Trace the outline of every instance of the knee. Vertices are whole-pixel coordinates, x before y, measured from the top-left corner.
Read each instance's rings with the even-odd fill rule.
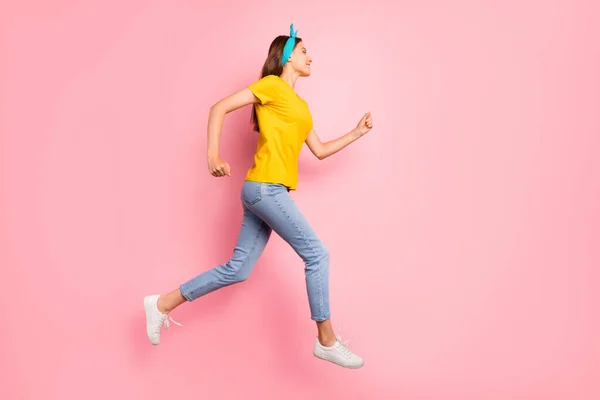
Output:
[[[242,262],[233,259],[229,261],[224,265],[225,272],[223,275],[223,279],[229,284],[239,283],[245,281],[249,278],[250,272],[249,274],[250,269]]]
[[[323,260],[325,265],[328,266],[330,257],[330,254],[328,248],[323,245],[322,244],[321,248],[318,253],[320,257],[320,260]]]
[[[307,261],[306,266],[307,271],[328,270],[329,266],[330,254],[328,249],[325,245],[321,244],[320,246],[314,249],[314,253],[312,257]]]

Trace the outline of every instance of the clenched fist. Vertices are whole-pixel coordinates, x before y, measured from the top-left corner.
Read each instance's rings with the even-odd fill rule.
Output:
[[[212,175],[216,177],[231,176],[231,170],[229,164],[224,161],[218,156],[214,157],[208,157],[208,167],[209,171]]]
[[[370,112],[367,112],[361,119],[357,125],[356,130],[361,136],[366,134],[367,133],[371,130],[373,126],[372,117]]]

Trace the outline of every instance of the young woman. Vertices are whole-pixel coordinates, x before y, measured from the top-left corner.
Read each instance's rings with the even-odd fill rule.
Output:
[[[169,313],[184,302],[194,300],[220,288],[246,280],[264,249],[273,230],[289,243],[304,262],[307,290],[312,320],[316,321],[318,333],[313,352],[315,356],[347,368],[361,368],[364,360],[351,352],[334,333],[330,319],[328,274],[329,276],[329,252],[289,196],[289,190],[296,190],[298,175],[298,156],[304,142],[316,157],[323,159],[339,151],[370,131],[373,125],[370,113],[364,115],[355,129],[335,140],[323,143],[312,128],[312,118],[307,104],[293,89],[298,78],[310,76],[311,60],[301,39],[297,37],[292,23],[289,36],[279,36],[272,42],[262,70],[262,78],[251,85],[221,100],[211,107],[208,124],[208,169],[214,177],[230,176],[230,166],[220,158],[219,139],[225,115],[246,105],[253,104],[252,120],[259,137],[253,165],[247,174],[242,190],[243,221],[236,246],[230,260],[193,278],[168,294],[145,296],[144,301],[148,336],[152,344],[159,345],[161,326],[169,327]]]

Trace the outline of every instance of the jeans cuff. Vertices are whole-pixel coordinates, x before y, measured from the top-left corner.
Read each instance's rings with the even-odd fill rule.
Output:
[[[181,284],[179,288],[182,296],[189,302],[193,301],[193,300],[190,296],[186,291],[184,288],[184,285],[186,284]]]
[[[328,319],[330,319],[331,315],[329,314],[327,314],[323,316],[311,316],[311,319],[314,321],[318,322],[322,322]]]

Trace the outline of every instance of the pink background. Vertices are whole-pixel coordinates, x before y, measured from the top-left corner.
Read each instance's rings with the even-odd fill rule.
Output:
[[[1,274],[0,385],[3,399],[160,399],[167,398],[368,399],[497,399],[590,400],[600,398],[600,157],[600,33],[596,24],[600,8],[591,1],[367,1],[226,1],[193,1],[4,2],[0,11],[0,250]],[[287,32],[293,21],[314,60],[312,78],[298,81],[297,90],[310,104],[318,134],[327,141],[351,130],[366,111],[372,111],[375,127],[368,136],[322,163],[305,150],[301,157],[300,190],[292,194],[332,253],[331,288],[334,327],[343,326],[366,367],[350,372],[312,357],[315,328],[309,317],[301,260],[275,235],[250,280],[179,308],[172,316],[186,326],[171,328],[156,349],[145,338],[142,296],[168,290],[230,257],[241,222],[240,187],[252,160],[256,137],[250,130],[249,107],[226,117],[221,155],[232,164],[233,177],[216,180],[206,169],[206,125],[209,105],[256,80],[272,39]]]

